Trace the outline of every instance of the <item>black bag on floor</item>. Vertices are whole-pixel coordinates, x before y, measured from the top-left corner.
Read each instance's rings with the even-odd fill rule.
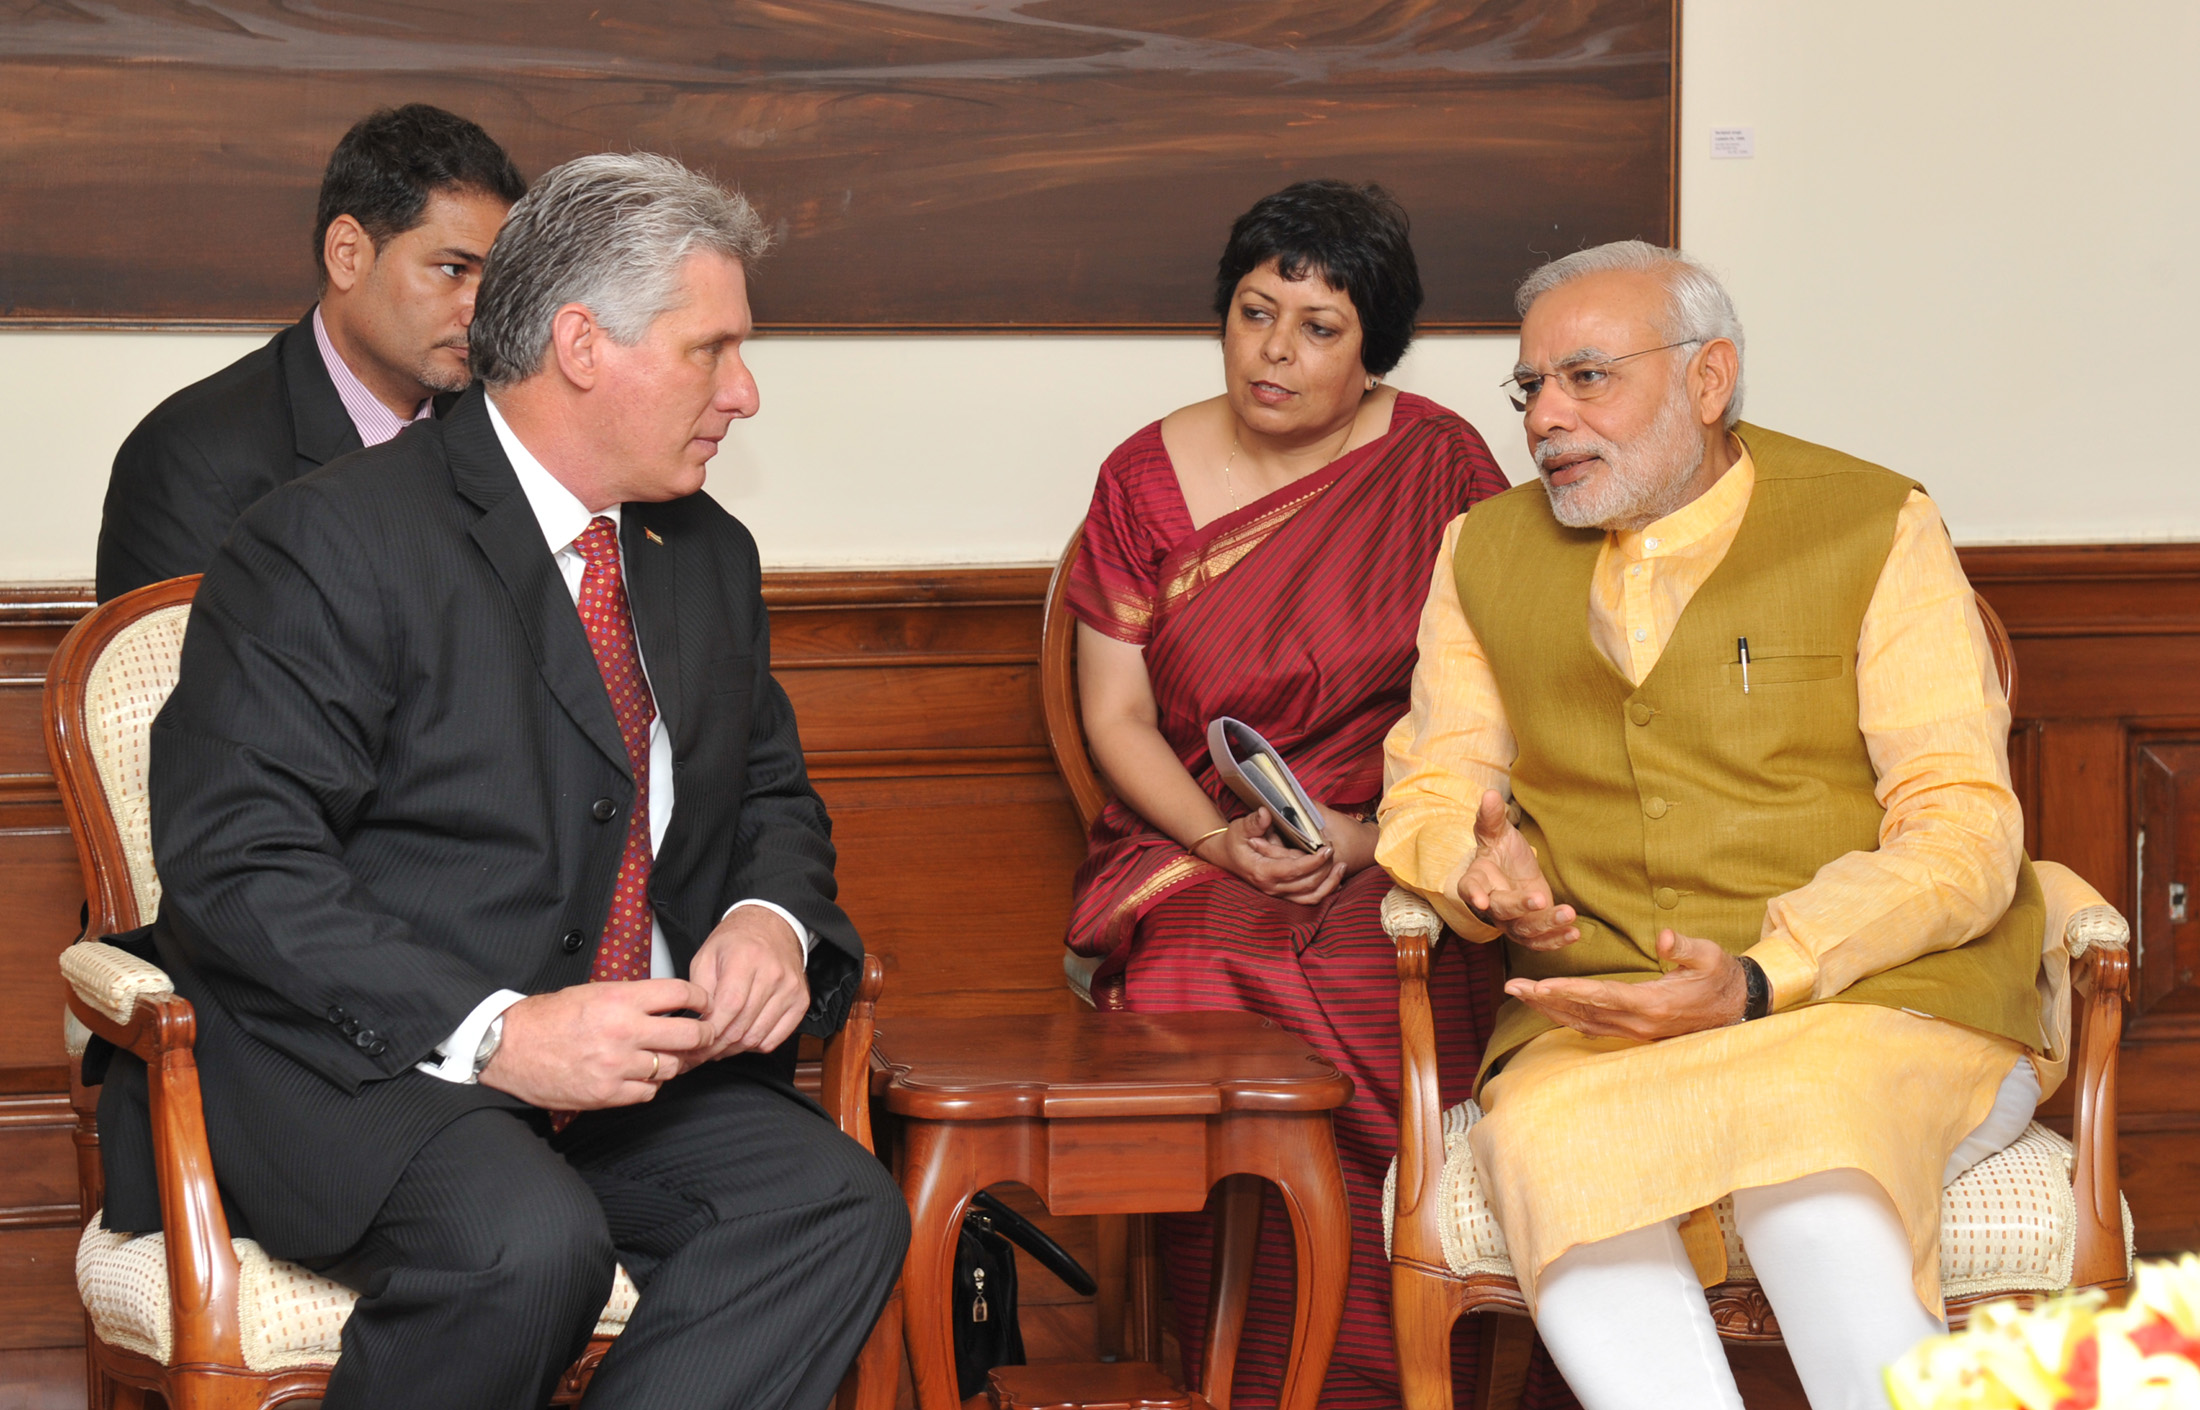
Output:
[[[1079,1295],[1092,1295],[1098,1286],[1090,1274],[1050,1237],[992,1195],[981,1190],[966,1213],[957,1246],[952,1307],[955,1320],[953,1337],[959,1393],[965,1401],[984,1390],[988,1372],[996,1366],[1026,1364],[1018,1309],[1015,1246],[1021,1247]]]

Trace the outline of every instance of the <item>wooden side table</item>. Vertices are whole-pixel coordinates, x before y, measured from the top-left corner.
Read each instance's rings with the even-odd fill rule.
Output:
[[[1239,1012],[1066,1014],[1024,1018],[895,1018],[881,1023],[873,1052],[888,1075],[885,1104],[901,1121],[902,1180],[914,1227],[904,1272],[905,1332],[920,1410],[958,1410],[949,1303],[956,1240],[964,1211],[975,1191],[1004,1180],[1024,1183],[1056,1214],[1134,1214],[1200,1210],[1217,1182],[1242,1175],[1275,1183],[1292,1223],[1298,1270],[1293,1340],[1278,1410],[1315,1410],[1338,1330],[1349,1269],[1349,1217],[1329,1114],[1350,1096],[1351,1082],[1328,1061],[1268,1020]],[[1217,1410],[1227,1409],[1258,1208],[1236,1192],[1258,1186],[1237,1180],[1223,1234],[1237,1268],[1218,1265],[1203,1397]]]

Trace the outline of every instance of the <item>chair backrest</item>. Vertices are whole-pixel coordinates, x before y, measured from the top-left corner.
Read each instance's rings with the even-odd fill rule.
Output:
[[[158,911],[161,889],[153,864],[147,782],[150,727],[176,684],[185,629],[199,578],[195,575],[150,585],[101,605],[77,624],[54,653],[45,685],[44,716],[48,753],[80,860],[90,909],[87,935],[121,933],[151,920]]]
[[[1082,520],[1070,537],[1056,565],[1046,592],[1041,645],[1041,687],[1043,711],[1051,750],[1085,828],[1089,828],[1113,795],[1092,761],[1082,724],[1076,672],[1077,619],[1065,602],[1070,571],[1082,551],[1084,525]]]
[[[1986,631],[1998,676],[2008,703],[2014,709],[2017,687],[2017,673],[2012,640],[2003,622],[1984,596],[1974,592],[1975,601]]]

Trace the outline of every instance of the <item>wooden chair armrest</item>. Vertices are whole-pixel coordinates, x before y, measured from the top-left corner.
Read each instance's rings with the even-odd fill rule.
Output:
[[[1444,1268],[1438,1192],[1444,1160],[1441,1095],[1433,1013],[1428,988],[1430,960],[1443,934],[1443,924],[1427,901],[1402,888],[1393,887],[1380,908],[1384,927],[1396,944],[1399,982],[1400,1057],[1400,1105],[1392,1257]]]
[[[69,946],[60,961],[70,985],[69,1011],[85,1028],[145,1061],[156,1174],[172,1296],[174,1361],[244,1368],[238,1300],[239,1266],[221,1203],[209,1148],[194,1053],[195,1017],[191,1004],[175,995],[169,977],[156,966],[95,940]]]
[[[115,946],[94,940],[70,945],[61,954],[60,967],[75,996],[116,1025],[129,1025],[141,999],[166,997],[175,993],[171,978],[157,966]]]
[[[870,1088],[877,1002],[884,988],[884,966],[878,956],[866,954],[862,960],[862,973],[857,996],[841,1029],[826,1042],[823,1059],[821,1103],[845,1133],[868,1150],[875,1150],[871,1121]]]
[[[2073,1283],[2082,1286],[2116,1285],[2129,1275],[2118,1166],[2117,1105],[2117,1058],[2130,982],[2127,922],[2104,904],[2072,914],[2066,933],[2073,959],[2074,1017],[2074,1191],[2078,1216]]]

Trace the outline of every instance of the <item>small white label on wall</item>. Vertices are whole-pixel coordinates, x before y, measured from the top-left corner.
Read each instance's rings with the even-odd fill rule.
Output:
[[[1754,154],[1754,129],[1750,127],[1714,127],[1711,131],[1711,156],[1715,159],[1743,159],[1752,158]]]

